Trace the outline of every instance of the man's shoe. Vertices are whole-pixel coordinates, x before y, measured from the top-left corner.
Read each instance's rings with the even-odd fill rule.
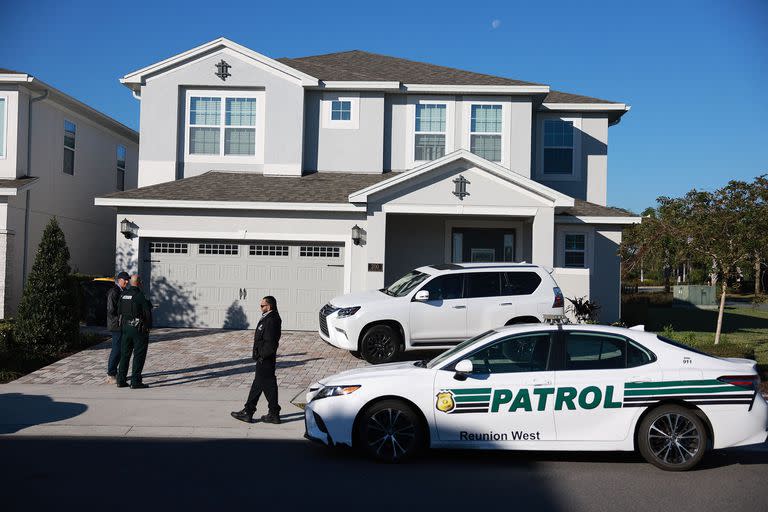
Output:
[[[264,423],[279,424],[281,424],[281,420],[279,415],[270,413],[270,414],[265,415],[260,418],[260,421]]]
[[[114,376],[108,375],[107,380],[107,384],[116,384],[116,377]]]
[[[147,384],[141,383],[132,384],[130,386],[131,389],[145,389],[149,387]]]
[[[117,384],[116,384],[118,388],[123,388],[128,387],[128,386],[127,382],[117,382]]]
[[[231,416],[236,419],[248,423],[253,423],[253,412],[250,412],[245,409],[231,412]]]

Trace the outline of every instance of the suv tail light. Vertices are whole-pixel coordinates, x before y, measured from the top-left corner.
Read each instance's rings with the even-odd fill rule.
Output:
[[[759,375],[755,375],[737,376],[723,376],[718,378],[717,380],[724,383],[753,390],[759,389],[760,384],[760,380]]]
[[[564,297],[560,288],[557,287],[553,288],[554,296],[555,294],[554,301],[552,307],[555,308],[559,308],[564,307]]]

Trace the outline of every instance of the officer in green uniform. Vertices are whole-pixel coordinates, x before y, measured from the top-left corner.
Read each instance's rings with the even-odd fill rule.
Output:
[[[147,352],[149,331],[152,325],[151,304],[140,289],[140,278],[135,274],[130,277],[130,286],[124,290],[120,298],[118,309],[122,331],[121,346],[121,356],[118,370],[117,387],[127,387],[127,375],[131,354],[133,354],[132,374],[130,388],[135,389],[147,388],[147,384],[143,384],[141,375]]]

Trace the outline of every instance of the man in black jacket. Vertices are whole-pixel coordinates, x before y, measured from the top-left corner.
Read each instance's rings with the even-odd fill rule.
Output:
[[[281,319],[277,310],[276,298],[270,296],[265,296],[260,303],[262,314],[255,331],[252,357],[256,363],[255,376],[244,408],[240,411],[230,413],[233,418],[252,424],[258,401],[263,391],[268,402],[269,413],[261,417],[261,422],[280,424],[278,393],[275,373],[276,355],[279,340],[281,336]]]
[[[107,327],[111,333],[112,341],[112,345],[108,360],[107,371],[108,378],[107,379],[108,383],[115,384],[118,366],[121,354],[121,327],[119,321],[118,304],[122,293],[128,283],[130,276],[125,272],[120,272],[116,277],[114,286],[109,290],[107,297]]]

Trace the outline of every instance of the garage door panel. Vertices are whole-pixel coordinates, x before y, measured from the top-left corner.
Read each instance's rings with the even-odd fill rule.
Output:
[[[219,288],[211,286],[205,287],[200,286],[195,288],[194,296],[199,304],[204,305],[214,305],[220,303],[220,292]]]
[[[317,282],[323,280],[323,268],[302,267],[297,268],[297,277],[300,282]]]
[[[224,265],[220,266],[220,272],[219,279],[223,281],[242,281],[242,275],[243,269],[241,265],[233,265]]]
[[[267,280],[269,275],[269,268],[265,265],[249,265],[247,269],[247,281],[251,283],[256,282],[263,282]]]
[[[317,327],[317,312],[298,312],[296,315],[296,322],[298,330],[315,330]]]
[[[218,281],[219,279],[218,265],[212,264],[201,264],[197,263],[196,266],[196,278],[198,282],[203,281]]]
[[[303,308],[315,306],[319,301],[319,295],[318,290],[314,289],[297,289],[295,292],[295,304],[299,307]]]
[[[283,266],[270,267],[270,281],[284,282],[290,280],[290,272],[289,267]]]

